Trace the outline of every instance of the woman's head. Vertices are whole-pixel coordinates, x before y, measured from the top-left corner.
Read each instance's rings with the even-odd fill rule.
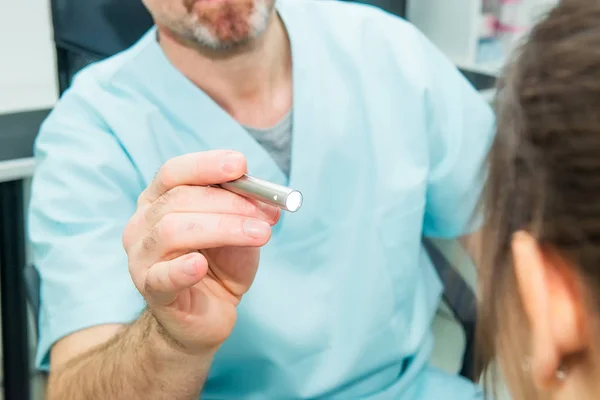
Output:
[[[589,0],[565,0],[533,29],[526,44],[520,49],[499,86],[498,105],[498,133],[489,156],[488,178],[482,205],[485,216],[481,262],[482,298],[480,309],[480,336],[483,362],[497,359],[515,399],[583,399],[600,397],[600,176],[600,2]]]

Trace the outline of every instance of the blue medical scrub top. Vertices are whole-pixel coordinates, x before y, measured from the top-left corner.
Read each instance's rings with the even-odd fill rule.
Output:
[[[38,366],[47,369],[51,344],[69,333],[98,324],[132,322],[145,305],[131,281],[121,240],[123,228],[136,209],[136,199],[165,161],[181,154],[219,148],[239,150],[247,156],[250,174],[296,188],[304,193],[304,206],[297,214],[284,214],[263,254],[256,281],[241,303],[236,328],[216,356],[202,397],[206,399],[290,399],[294,398],[363,399],[470,399],[477,395],[475,389],[465,381],[427,367],[432,341],[430,326],[439,303],[441,284],[421,244],[421,236],[456,237],[470,232],[470,219],[479,194],[482,166],[493,135],[493,113],[448,60],[411,25],[372,7],[334,1],[282,0],[276,5],[290,36],[293,60],[293,143],[289,181],[265,150],[233,119],[171,65],[157,44],[154,28],[129,50],[82,71],[41,128],[35,151],[39,165],[33,183],[29,225],[35,261],[42,277]]]

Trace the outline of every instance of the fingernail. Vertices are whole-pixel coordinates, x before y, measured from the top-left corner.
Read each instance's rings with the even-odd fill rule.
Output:
[[[244,222],[243,228],[245,233],[249,236],[253,238],[259,239],[263,238],[268,235],[270,230],[270,226],[267,222],[259,220],[255,220],[249,219]]]
[[[198,270],[197,263],[197,262],[194,256],[190,259],[185,261],[184,265],[183,265],[182,269],[184,273],[191,276],[195,276],[196,275]]]
[[[238,172],[243,162],[243,156],[238,153],[229,153],[222,159],[222,163],[221,167],[222,171],[228,174]]]

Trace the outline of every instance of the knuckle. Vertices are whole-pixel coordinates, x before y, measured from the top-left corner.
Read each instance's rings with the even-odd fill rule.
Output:
[[[173,187],[173,185],[176,179],[173,166],[171,161],[167,161],[160,169],[157,174],[155,179],[155,183],[160,192],[166,192],[169,188]]]
[[[130,220],[123,230],[122,238],[122,245],[126,252],[127,253],[129,253],[130,248],[134,240],[134,225],[133,221]]]
[[[146,295],[151,295],[159,290],[158,286],[156,274],[149,274],[147,279],[145,280],[143,290],[143,294]]]
[[[153,252],[157,247],[158,246],[157,233],[155,228],[153,228],[148,235],[143,238],[142,241],[142,246],[145,252]]]
[[[172,197],[172,191],[166,191],[159,196],[154,203],[155,208],[159,209],[163,207],[168,205],[171,197]]]
[[[176,214],[165,214],[162,218],[155,226],[153,230],[158,241],[162,243],[167,247],[171,246],[175,237],[177,237],[178,231],[180,230],[180,226],[179,219]]]
[[[159,196],[146,210],[146,219],[151,220],[155,219],[163,214],[167,212],[169,204],[169,199],[171,196],[169,192],[165,192]]]
[[[188,210],[193,197],[192,192],[190,191],[194,189],[187,186],[178,186],[169,191],[169,201],[171,209],[184,210]]]
[[[153,292],[152,284],[150,278],[144,282],[143,287],[140,291],[143,296],[151,295]]]
[[[146,209],[150,206],[146,206],[137,211],[130,219],[123,230],[122,237],[122,244],[125,250],[128,255],[137,250],[135,245],[140,242],[140,240],[144,241],[142,234],[143,235],[148,233],[145,215],[146,215]]]
[[[143,284],[143,294],[151,294],[158,291],[159,287],[160,279],[159,274],[157,274],[155,269],[160,267],[160,264],[156,264],[151,267],[146,276],[146,278]]]
[[[139,208],[143,206],[147,201],[147,196],[148,198],[147,192],[148,194],[148,190],[147,188],[141,192],[137,199],[137,207]]]

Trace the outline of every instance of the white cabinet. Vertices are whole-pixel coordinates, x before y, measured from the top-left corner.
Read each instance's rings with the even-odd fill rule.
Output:
[[[480,18],[482,9],[481,0],[412,0],[408,3],[407,12],[407,19],[418,28],[449,57],[459,66],[472,64],[476,57]]]
[[[514,47],[509,28],[502,24],[502,18],[512,19],[518,26],[519,31],[526,29],[550,8],[557,4],[558,0],[514,0],[510,1],[490,0],[410,0],[407,9],[407,19],[417,27],[449,57],[458,67],[467,70],[497,75],[503,66],[507,56]],[[504,26],[495,37],[490,39],[484,39],[482,35],[486,15],[495,16],[500,23],[493,26]]]

